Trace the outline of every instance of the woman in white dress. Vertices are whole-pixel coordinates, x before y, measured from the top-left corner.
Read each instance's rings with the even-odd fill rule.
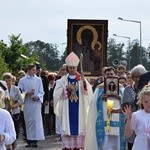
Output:
[[[0,106],[0,146],[0,150],[6,150],[5,144],[6,145],[12,144],[15,140],[16,139],[16,135],[14,126],[13,121],[9,112],[4,109],[3,110]],[[0,105],[1,107],[2,106],[1,101],[4,94],[4,90],[3,92],[2,88],[0,88]]]
[[[123,111],[127,119],[127,121],[125,127],[125,137],[127,138],[131,137],[134,132],[135,132],[136,136],[133,146],[132,150],[150,150],[150,82],[149,84],[145,86],[139,94],[139,104],[140,104],[142,109],[141,109],[137,111],[132,113],[131,108],[131,106],[127,106],[127,104],[124,108],[124,111]]]

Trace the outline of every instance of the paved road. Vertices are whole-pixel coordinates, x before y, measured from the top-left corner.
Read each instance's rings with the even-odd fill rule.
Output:
[[[38,148],[26,148],[25,146],[27,145],[25,141],[24,142],[23,137],[21,134],[20,137],[17,142],[17,149],[15,150],[34,150],[32,149],[41,150],[61,150],[61,142],[59,141],[57,136],[56,135],[48,136],[44,137],[47,138],[43,141],[39,141],[38,144]]]

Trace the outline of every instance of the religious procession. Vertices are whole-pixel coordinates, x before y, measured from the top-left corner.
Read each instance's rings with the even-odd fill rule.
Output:
[[[20,70],[15,77],[11,72],[5,72],[0,81],[0,150],[14,150],[31,149],[52,150],[49,146],[42,149],[41,144],[47,140],[51,136],[51,141],[59,142],[58,147],[54,147],[53,150],[145,150],[150,150],[150,72],[141,64],[136,64],[133,68],[127,69],[127,64],[120,61],[116,58],[111,67],[107,65],[107,21],[98,21],[94,22],[88,20],[88,23],[80,20],[83,25],[74,24],[75,20],[69,20],[68,29],[68,40],[67,55],[65,58],[64,63],[57,72],[42,69],[42,64],[36,62],[34,63],[29,63],[26,68]],[[97,22],[98,26],[101,22],[105,26],[104,31],[105,35],[100,38],[98,38],[99,33],[95,25]],[[20,139],[24,143],[24,147],[20,147],[19,143]],[[77,32],[72,33],[72,28]],[[93,38],[85,38],[88,36]],[[74,34],[77,36],[70,36]]]
[[[126,72],[126,67],[122,65],[119,65],[116,70],[112,67],[103,67],[103,75],[95,81],[95,85],[92,86],[81,70],[81,75],[77,70],[79,60],[82,66],[82,54],[80,60],[78,56],[72,51],[65,60],[65,64],[60,68],[59,74],[57,74],[42,71],[39,64],[29,64],[26,73],[22,69],[18,74],[17,81],[11,73],[4,73],[3,78],[0,82],[0,102],[1,100],[0,116],[1,124],[0,129],[1,133],[0,140],[0,149],[14,150],[17,149],[17,140],[19,137],[19,129],[22,127],[25,140],[27,144],[25,148],[38,148],[38,141],[45,140],[45,136],[49,135],[56,134],[61,142],[62,150],[126,150],[126,148],[129,150],[150,150],[150,86],[149,82],[150,72],[147,72],[143,65],[137,65],[130,72]],[[113,82],[113,85],[109,84]]]

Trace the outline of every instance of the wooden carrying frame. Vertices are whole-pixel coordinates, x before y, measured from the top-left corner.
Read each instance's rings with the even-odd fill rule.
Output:
[[[107,77],[106,79],[105,77],[104,86],[104,93],[108,95],[108,96],[112,96],[119,95],[119,82],[118,77]]]

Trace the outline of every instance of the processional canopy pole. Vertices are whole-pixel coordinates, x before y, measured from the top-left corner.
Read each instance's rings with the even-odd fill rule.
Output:
[[[83,74],[83,54],[81,52],[80,57],[80,70],[82,76]]]

